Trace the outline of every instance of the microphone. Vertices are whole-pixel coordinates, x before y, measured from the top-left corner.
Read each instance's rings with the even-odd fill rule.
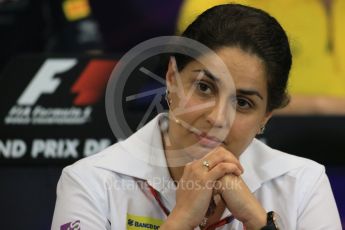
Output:
[[[173,111],[170,106],[171,102],[171,100],[168,95],[169,95],[169,93],[168,89],[166,89],[165,98],[166,101],[169,109],[169,113],[172,117],[175,123],[186,129],[195,133],[199,135],[202,133],[201,131],[188,124],[189,123],[182,121],[184,120],[177,119]],[[166,131],[168,127],[168,124],[166,124]],[[168,117],[169,119],[169,114]]]
[[[174,122],[180,126],[192,132],[198,134],[196,135],[200,135],[203,133],[198,129],[196,128],[184,121],[176,118],[176,117],[173,111],[170,108],[169,113],[169,115],[170,113],[172,117]]]

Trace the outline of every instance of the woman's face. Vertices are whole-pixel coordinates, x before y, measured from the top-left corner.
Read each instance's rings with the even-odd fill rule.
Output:
[[[198,159],[215,147],[221,145],[238,157],[246,148],[272,115],[266,111],[267,105],[267,79],[265,69],[262,60],[254,54],[248,53],[237,47],[226,47],[219,49],[216,53],[222,60],[229,74],[219,70],[217,64],[207,55],[201,57],[196,61],[189,62],[182,71],[178,72],[173,59],[170,61],[166,77],[170,101],[169,140],[171,144],[170,149],[179,150],[186,150],[183,154],[187,153],[189,158],[194,159]],[[180,121],[175,122],[175,118]]]

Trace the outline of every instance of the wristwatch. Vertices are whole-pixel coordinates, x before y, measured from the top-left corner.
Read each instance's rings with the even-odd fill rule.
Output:
[[[262,227],[261,230],[279,230],[279,229],[276,223],[277,219],[277,214],[275,212],[271,211],[267,213],[267,221],[266,226]]]

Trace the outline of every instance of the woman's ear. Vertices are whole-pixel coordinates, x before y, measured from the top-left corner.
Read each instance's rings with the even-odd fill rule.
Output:
[[[263,125],[261,126],[265,126],[271,117],[272,117],[273,113],[274,112],[270,111],[268,113],[267,111],[262,122]]]
[[[270,112],[266,112],[265,119],[266,124],[271,117],[272,117],[273,113],[273,111],[268,111]]]
[[[176,85],[176,81],[175,74],[177,70],[177,68],[175,58],[174,56],[171,56],[169,60],[168,66],[166,74],[166,81],[167,89],[170,90],[172,89],[173,85]]]

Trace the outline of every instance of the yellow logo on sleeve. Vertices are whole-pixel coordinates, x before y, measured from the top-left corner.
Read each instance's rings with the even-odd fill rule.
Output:
[[[153,217],[138,216],[130,214],[127,214],[127,230],[149,229],[159,229],[163,222],[163,220],[159,219],[151,218]]]

